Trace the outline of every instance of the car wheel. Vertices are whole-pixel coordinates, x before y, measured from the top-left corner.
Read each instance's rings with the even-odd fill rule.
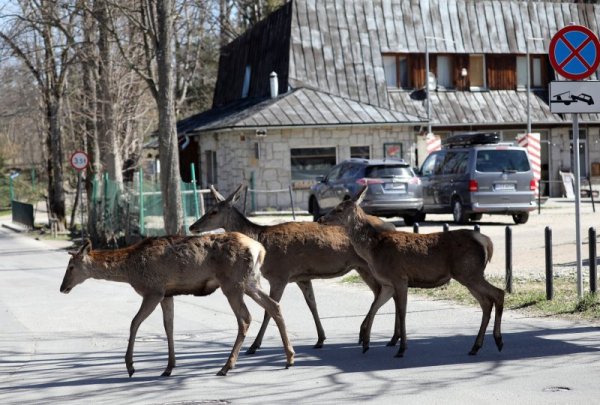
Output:
[[[524,224],[527,222],[529,217],[529,213],[525,213],[513,214],[512,216],[515,223],[516,224]]]
[[[464,224],[468,222],[468,218],[465,214],[465,212],[462,203],[457,199],[453,201],[452,205],[452,209],[453,219],[455,223],[460,224]]]
[[[315,221],[315,222],[322,216],[320,207],[316,199],[314,198],[312,199],[311,200],[311,211],[313,215],[313,221]]]
[[[481,220],[482,216],[482,214],[481,213],[477,213],[475,214],[471,214],[469,217],[470,220],[473,221],[477,221]]]
[[[407,216],[402,216],[404,222],[406,226],[413,226],[417,221],[416,216],[412,216],[406,215]]]

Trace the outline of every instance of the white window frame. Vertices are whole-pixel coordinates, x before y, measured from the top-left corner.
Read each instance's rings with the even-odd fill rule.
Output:
[[[437,55],[436,80],[438,89],[444,90],[447,89],[455,89],[454,76],[453,74],[455,61],[452,55]]]
[[[469,58],[474,57],[481,57],[483,63],[482,64],[482,71],[481,73],[483,80],[482,86],[474,86],[470,85],[470,90],[473,91],[479,91],[487,89],[487,84],[486,65],[486,61],[485,54],[471,54],[470,53]],[[469,63],[469,74],[471,77],[472,68],[471,63]],[[468,61],[471,62],[471,60]]]

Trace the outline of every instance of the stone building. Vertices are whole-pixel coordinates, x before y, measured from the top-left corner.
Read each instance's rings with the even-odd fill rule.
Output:
[[[550,81],[561,80],[550,66],[547,52],[549,41],[556,31],[572,22],[598,32],[600,25],[600,5],[580,1],[468,0],[292,0],[222,49],[217,83],[211,109],[180,121],[178,127],[180,136],[191,139],[193,147],[181,164],[183,176],[190,160],[196,160],[202,185],[214,184],[226,194],[243,180],[250,181],[254,189],[267,190],[293,188],[295,201],[302,208],[307,209],[307,187],[330,166],[349,157],[398,157],[418,166],[426,155],[425,136],[429,131],[442,138],[458,132],[481,130],[500,132],[506,142],[526,132],[528,120],[534,132],[540,133],[542,142],[541,158],[542,180],[549,183],[544,192],[555,197],[561,193],[559,172],[572,170],[571,115],[550,113],[547,88]],[[600,114],[580,114],[580,151],[582,176],[595,175],[591,168],[600,168]],[[265,195],[257,195],[256,208],[289,207],[289,196],[282,192],[272,201]],[[426,76],[429,90],[425,90]]]

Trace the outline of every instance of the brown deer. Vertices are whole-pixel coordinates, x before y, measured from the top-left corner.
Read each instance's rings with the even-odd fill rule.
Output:
[[[408,287],[433,288],[445,284],[452,278],[464,285],[477,300],[483,311],[482,322],[474,344],[469,354],[475,355],[482,346],[486,329],[490,319],[492,307],[495,306],[494,338],[498,349],[502,350],[501,322],[504,300],[504,292],[487,282],[484,277],[485,266],[491,259],[493,251],[492,240],[478,232],[469,230],[457,230],[448,232],[425,234],[418,234],[402,232],[378,232],[368,221],[359,205],[366,193],[366,186],[352,199],[343,202],[319,220],[324,223],[335,224],[344,226],[357,253],[368,262],[374,276],[383,286],[367,317],[368,322],[362,338],[364,352],[368,349],[371,328],[374,316],[379,308],[394,295],[396,299],[396,311],[400,317],[400,347],[396,357],[402,357],[406,348],[406,330],[405,323]]]
[[[267,252],[264,264],[261,269],[262,274],[270,283],[270,298],[276,301],[280,300],[288,283],[294,282],[299,286],[310,309],[317,329],[318,338],[315,348],[321,348],[326,337],[318,313],[311,280],[315,279],[340,277],[354,268],[376,295],[382,287],[372,276],[365,261],[356,254],[343,228],[338,226],[325,226],[312,222],[291,222],[270,226],[262,226],[249,221],[234,205],[240,198],[246,184],[242,184],[226,199],[211,186],[212,193],[218,203],[188,229],[193,232],[203,232],[220,228],[245,234],[261,242],[264,246]],[[254,342],[247,351],[248,355],[254,353],[260,346],[270,318],[266,312],[261,328]],[[396,228],[391,224],[387,223],[376,217],[368,217],[373,226],[380,230]],[[397,318],[395,333],[387,345],[394,346],[399,338],[399,318]],[[361,326],[360,336],[364,335],[363,331],[367,325],[367,317]]]
[[[186,294],[201,296],[210,295],[220,286],[237,318],[238,333],[229,358],[217,375],[225,375],[235,364],[251,320],[251,316],[243,300],[244,292],[268,312],[275,320],[280,332],[287,358],[286,368],[294,364],[294,352],[290,343],[278,303],[269,298],[260,288],[260,268],[265,258],[265,250],[261,244],[239,233],[225,233],[213,235],[185,237],[174,236],[147,238],[132,246],[115,250],[92,250],[88,240],[70,260],[60,289],[61,293],[68,293],[77,285],[90,278],[129,283],[143,299],[140,309],[131,322],[129,341],[125,358],[126,365],[130,378],[135,371],[133,364],[133,349],[138,328],[160,302],[163,313],[163,318],[168,344],[168,365],[161,376],[170,376],[175,364],[173,333],[174,301],[172,296]]]

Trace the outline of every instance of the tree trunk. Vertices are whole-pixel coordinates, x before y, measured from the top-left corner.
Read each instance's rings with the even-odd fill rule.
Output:
[[[163,201],[163,212],[166,234],[184,234],[182,218],[183,214],[181,196],[178,147],[175,110],[174,56],[173,37],[173,5],[172,0],[158,0],[157,5],[157,50],[158,94],[157,104],[159,115],[159,151],[161,166],[160,178]]]
[[[60,96],[56,95],[46,94],[46,111],[48,123],[48,135],[47,139],[48,159],[48,196],[50,213],[57,217],[59,230],[64,231],[66,228],[66,218],[65,197],[63,185],[63,158],[61,129],[59,120]]]

